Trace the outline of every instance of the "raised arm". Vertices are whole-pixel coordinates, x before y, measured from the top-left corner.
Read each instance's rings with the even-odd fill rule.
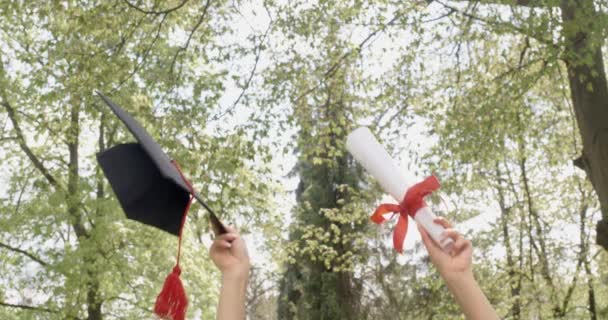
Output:
[[[454,240],[454,245],[452,250],[449,254],[442,251],[440,247],[432,240],[426,231],[422,227],[418,226],[422,237],[423,242],[429,253],[432,262],[437,269],[444,280],[453,296],[468,320],[495,320],[499,319],[498,315],[488,300],[475,279],[471,268],[472,254],[472,244],[458,233],[449,222],[442,218],[436,218],[435,223],[442,225],[446,230],[444,234]]]
[[[245,309],[246,293],[250,267],[250,263],[245,243],[234,228],[228,228],[228,233],[217,237],[214,241],[210,249],[210,255],[214,263],[220,270],[222,274],[222,284],[217,312],[217,320],[243,320],[246,318]]]

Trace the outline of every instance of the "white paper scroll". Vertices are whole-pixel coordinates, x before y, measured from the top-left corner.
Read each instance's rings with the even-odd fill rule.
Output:
[[[379,143],[367,127],[360,127],[348,135],[346,143],[347,149],[354,157],[379,183],[384,190],[393,197],[396,201],[401,202],[406,192],[414,183],[410,183],[405,177],[402,171],[398,168],[393,160],[386,151]],[[450,251],[454,241],[448,237],[442,237],[443,227],[433,222],[435,216],[429,207],[423,207],[414,216],[416,221],[426,229],[436,243],[446,252]]]

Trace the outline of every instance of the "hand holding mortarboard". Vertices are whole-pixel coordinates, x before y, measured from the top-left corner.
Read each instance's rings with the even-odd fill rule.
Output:
[[[178,165],[165,154],[160,146],[135,119],[102,94],[97,92],[114,113],[127,127],[137,140],[137,143],[120,144],[97,154],[97,158],[111,186],[128,218],[150,225],[179,236],[178,252],[176,265],[166,279],[160,294],[157,298],[154,310],[157,315],[174,320],[184,320],[188,302],[185,291],[180,279],[181,270],[179,264],[183,226],[192,201],[195,197],[209,213],[210,224],[216,236],[227,233],[226,228],[194,189],[190,183],[183,175]]]

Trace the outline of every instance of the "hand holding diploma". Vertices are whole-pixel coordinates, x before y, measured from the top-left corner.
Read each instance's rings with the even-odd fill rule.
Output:
[[[421,234],[422,240],[429,253],[432,262],[439,272],[467,319],[472,320],[498,320],[499,318],[496,312],[479,286],[474,277],[472,269],[472,252],[473,248],[471,242],[464,238],[454,229],[451,223],[442,218],[437,218],[433,221],[439,225],[443,226],[446,230],[445,235],[453,240],[453,248],[448,254],[438,246],[430,237],[427,231],[418,224],[418,228]]]
[[[393,239],[395,249],[401,253],[408,222],[408,215],[416,220],[423,242],[429,253],[431,260],[445,281],[447,285],[468,320],[498,320],[498,316],[475,280],[471,269],[472,253],[472,245],[457,232],[449,222],[442,218],[437,218],[424,202],[424,197],[439,188],[439,183],[436,178],[432,176],[414,185],[409,184],[400,170],[367,128],[363,127],[352,132],[347,138],[347,148],[355,158],[371,175],[377,179],[382,188],[394,198],[399,204],[381,204],[372,217],[373,222],[380,223],[386,221],[384,214],[392,212],[399,214],[399,220],[395,229]]]
[[[430,235],[433,240],[446,252],[450,251],[454,243],[453,239],[444,235],[445,227],[434,223],[435,216],[430,208],[426,206],[423,198],[439,188],[439,182],[433,175],[423,181],[413,185],[407,181],[405,177],[385,150],[374,137],[368,128],[362,127],[355,130],[347,136],[346,148],[362,166],[377,180],[384,190],[392,196],[399,204],[381,204],[372,217],[372,221],[379,224],[386,221],[384,215],[392,212],[400,215],[394,232],[393,239],[394,248],[401,253],[408,226],[408,215],[415,219]]]
[[[418,225],[422,240],[428,252],[433,264],[444,279],[448,281],[453,279],[460,278],[467,273],[471,273],[472,255],[472,246],[471,242],[461,236],[453,227],[453,225],[442,217],[437,217],[433,222],[445,228],[444,235],[450,238],[454,241],[451,252],[444,252],[430,237],[424,228]]]

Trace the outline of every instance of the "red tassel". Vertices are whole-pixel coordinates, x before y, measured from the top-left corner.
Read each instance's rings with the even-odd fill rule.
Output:
[[[158,316],[164,319],[175,320],[185,320],[185,316],[188,303],[185,291],[180,278],[181,271],[178,265],[176,265],[171,273],[167,277],[160,293],[157,298],[154,311]]]
[[[181,270],[179,266],[179,262],[181,254],[182,235],[183,229],[189,209],[192,203],[193,199],[192,195],[193,189],[189,181],[184,176],[178,164],[172,160],[172,162],[189,188],[191,193],[183,214],[181,224],[179,231],[177,261],[173,270],[167,277],[162,289],[157,298],[154,310],[155,314],[163,319],[172,320],[185,320],[185,318],[188,302],[184,287],[180,278]]]

